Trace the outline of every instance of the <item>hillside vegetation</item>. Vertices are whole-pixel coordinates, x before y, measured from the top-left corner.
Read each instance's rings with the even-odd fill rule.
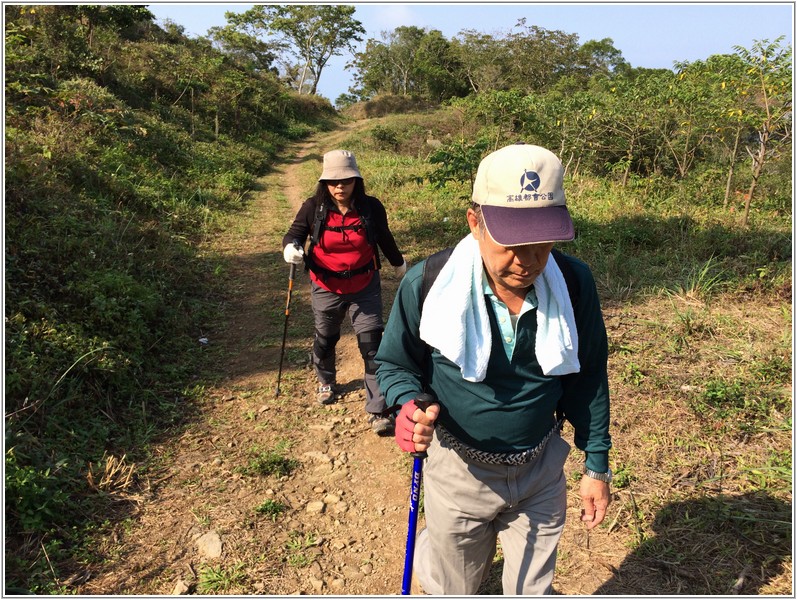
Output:
[[[261,75],[242,68],[205,44],[159,30],[138,7],[8,6],[6,17],[5,326],[6,546],[9,572],[18,584],[36,590],[53,590],[51,566],[77,552],[88,529],[104,521],[110,488],[127,485],[134,475],[130,466],[147,460],[147,442],[179,423],[202,384],[195,379],[203,323],[213,306],[215,258],[199,251],[198,243],[220,230],[227,216],[240,209],[258,174],[266,172],[289,142],[330,126],[336,115],[327,101],[290,92],[270,74]]]
[[[673,570],[701,571],[700,553],[683,545],[686,538],[716,559],[714,580],[696,593],[723,593],[743,571],[759,593],[785,593],[791,557],[791,332],[792,260],[791,51],[775,43],[667,71],[624,70],[553,83],[544,93],[495,88],[440,101],[392,94],[372,95],[338,114],[325,99],[289,90],[270,70],[259,70],[173,29],[162,31],[141,6],[6,6],[5,395],[6,586],[46,593],[72,593],[78,565],[102,563],[89,549],[119,521],[120,505],[140,492],[154,443],[177,434],[217,373],[203,351],[207,324],[221,317],[226,269],[209,242],[234,230],[261,182],[294,143],[357,118],[368,122],[340,144],[356,153],[371,193],[386,200],[393,230],[410,263],[464,235],[462,216],[478,160],[492,149],[518,140],[539,143],[559,153],[568,166],[567,193],[578,236],[566,249],[593,267],[609,325],[616,453],[612,456],[618,511],[608,530],[623,529],[641,560],[632,574],[642,581],[651,556]],[[279,234],[289,223],[274,223],[273,259],[279,261]],[[738,542],[714,536],[716,528],[731,528]],[[311,183],[316,165],[308,163],[307,181]],[[277,330],[267,341],[278,348]]]

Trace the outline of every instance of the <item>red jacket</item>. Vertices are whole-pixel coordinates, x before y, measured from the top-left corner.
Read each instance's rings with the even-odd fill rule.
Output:
[[[381,250],[392,266],[399,266],[405,261],[388,226],[386,210],[377,198],[366,195],[362,200],[353,200],[352,207],[344,217],[333,202],[328,202],[326,220],[318,243],[313,248],[311,260],[321,269],[309,272],[311,279],[325,289],[338,294],[356,293],[366,287],[371,280],[380,261],[377,248]],[[308,198],[303,204],[283,241],[283,247],[296,240],[303,247],[313,228],[316,209],[314,198]],[[375,245],[371,245],[368,241],[365,228],[361,221],[360,202],[369,202],[369,224]],[[372,269],[350,276],[341,277],[333,275],[364,268],[372,264]],[[346,227],[341,231],[334,230],[341,227]]]

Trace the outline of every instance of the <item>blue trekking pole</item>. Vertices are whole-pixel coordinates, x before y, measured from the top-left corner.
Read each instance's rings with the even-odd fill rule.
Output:
[[[411,486],[407,541],[406,546],[405,563],[401,595],[409,595],[410,591],[412,576],[418,514],[423,462],[427,455],[427,452],[414,452],[410,454],[414,457]],[[415,400],[416,407],[424,411],[434,402],[434,397],[426,393],[421,393]]]

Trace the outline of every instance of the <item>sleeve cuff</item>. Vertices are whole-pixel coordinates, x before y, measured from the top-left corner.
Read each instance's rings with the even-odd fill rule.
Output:
[[[585,452],[585,466],[589,469],[599,473],[605,473],[609,471],[608,452]]]
[[[418,397],[419,392],[412,392],[404,394],[397,399],[397,405],[402,406],[408,402]]]

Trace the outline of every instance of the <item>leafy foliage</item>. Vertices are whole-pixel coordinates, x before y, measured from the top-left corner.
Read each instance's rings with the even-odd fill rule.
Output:
[[[356,7],[341,5],[257,5],[241,14],[230,12],[226,14],[229,24],[227,30],[278,35],[279,39],[273,46],[278,49],[284,49],[301,61],[295,65],[285,63],[285,79],[301,93],[315,94],[322,73],[330,57],[342,54],[343,50],[351,50],[353,42],[360,41],[365,31],[361,23],[352,17]],[[227,41],[232,40],[228,34]]]
[[[472,186],[479,163],[489,147],[489,140],[482,138],[472,143],[468,143],[464,140],[460,140],[441,147],[432,153],[429,158],[429,163],[440,165],[427,175],[428,182],[439,188],[444,187],[448,182],[453,181],[467,182]]]
[[[676,70],[632,68],[608,38],[579,45],[577,36],[527,25],[522,18],[513,30],[500,37],[467,30],[449,42],[436,30],[402,26],[383,34],[381,40],[369,39],[364,50],[355,56],[356,84],[340,102],[349,105],[356,99],[381,101],[382,97],[400,96],[447,102],[461,112],[476,138],[491,138],[493,148],[521,140],[555,149],[572,172],[615,177],[628,186],[635,177],[663,176],[681,181],[710,169],[725,173],[723,204],[728,208],[737,190],[744,201],[742,223],[747,225],[753,195],[768,197],[773,190],[782,204],[788,201],[787,187],[778,176],[765,192],[759,191],[765,166],[785,164],[774,158],[791,153],[791,48],[782,46],[782,39],[757,41],[751,50],[737,46],[735,55],[717,55],[702,61],[676,63]],[[749,175],[738,168],[746,163],[751,165]]]

